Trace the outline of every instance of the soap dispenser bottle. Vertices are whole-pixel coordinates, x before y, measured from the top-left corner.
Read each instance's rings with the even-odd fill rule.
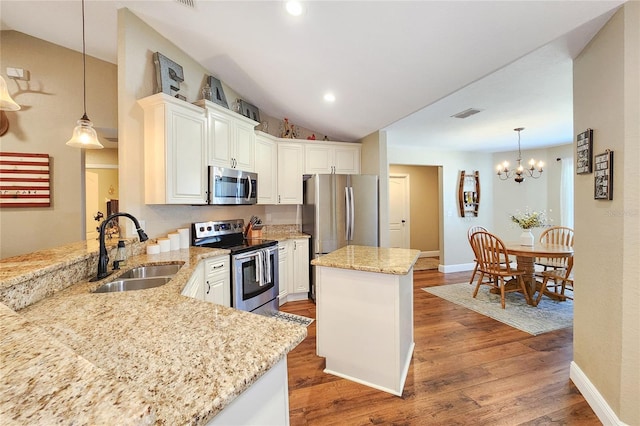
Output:
[[[127,257],[126,252],[125,241],[121,240],[119,240],[116,255],[114,261],[114,269],[119,269],[119,267],[124,266],[125,266]]]

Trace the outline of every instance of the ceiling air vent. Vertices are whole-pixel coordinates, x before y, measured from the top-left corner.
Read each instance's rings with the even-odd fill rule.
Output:
[[[482,111],[474,108],[470,108],[465,110],[451,116],[450,117],[463,119],[478,113]]]
[[[174,0],[177,2],[181,4],[191,8],[195,8],[195,0]]]

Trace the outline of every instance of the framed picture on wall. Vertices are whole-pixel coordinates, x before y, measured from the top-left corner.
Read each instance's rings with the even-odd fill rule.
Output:
[[[592,173],[592,159],[593,137],[593,129],[587,129],[586,131],[577,135],[576,160],[576,174],[585,174]]]
[[[599,154],[594,157],[595,168],[594,175],[594,199],[611,200],[613,199],[613,151],[606,150],[605,153]]]

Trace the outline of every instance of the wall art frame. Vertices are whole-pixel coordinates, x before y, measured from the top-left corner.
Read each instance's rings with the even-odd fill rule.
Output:
[[[211,96],[207,100],[215,103],[228,109],[228,105],[224,91],[220,80],[212,76],[208,76],[207,83],[211,89]]]
[[[50,180],[51,170],[49,154],[0,152],[0,208],[43,207],[50,207],[52,192]]]
[[[613,200],[613,151],[607,149],[604,153],[600,154],[594,156],[595,169],[594,174],[594,199],[601,200]]]
[[[587,130],[577,135],[576,156],[576,174],[587,174],[592,173],[593,130],[588,128]]]

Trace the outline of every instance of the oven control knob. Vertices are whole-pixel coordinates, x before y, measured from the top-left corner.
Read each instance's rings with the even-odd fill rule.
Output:
[[[212,227],[211,226],[207,226],[207,231],[211,231],[212,229]]]
[[[200,232],[204,232],[205,228],[204,227],[200,227],[199,230]]]

